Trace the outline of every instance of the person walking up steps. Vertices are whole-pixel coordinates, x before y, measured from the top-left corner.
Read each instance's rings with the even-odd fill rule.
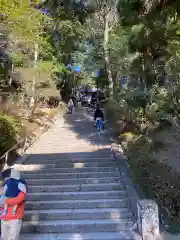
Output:
[[[97,105],[96,110],[94,114],[94,121],[96,121],[98,129],[98,131],[101,131],[103,128],[104,115],[102,110],[101,110],[99,105]]]
[[[70,114],[72,114],[74,106],[74,104],[72,98],[71,98],[68,103],[68,109]]]
[[[4,180],[4,204],[3,213],[1,217],[2,221],[1,222],[1,236],[2,240],[19,240],[19,237],[22,225],[22,220],[24,216],[24,207],[26,199],[27,189],[26,182],[22,179],[20,177],[20,173],[14,169],[8,169],[2,173],[2,176]]]

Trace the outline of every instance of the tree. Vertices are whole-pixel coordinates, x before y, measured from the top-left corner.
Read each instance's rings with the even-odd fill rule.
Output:
[[[11,59],[11,55],[14,55],[14,53],[19,54],[19,56],[27,55],[30,61],[32,60],[34,45],[36,43],[40,44],[44,41],[43,36],[43,28],[42,24],[45,22],[46,16],[32,6],[28,0],[22,1],[24,2],[12,0],[8,1],[0,0],[1,16],[1,26],[4,30],[1,36],[1,50],[7,54]]]
[[[107,73],[109,84],[109,95],[112,99],[113,98],[114,84],[113,76],[111,66],[109,54],[109,35],[116,23],[116,1],[114,0],[104,0],[106,1],[100,0],[92,0],[88,3],[93,7],[94,11],[93,15],[90,16],[89,23],[90,29],[92,30],[92,34],[94,34],[94,38],[96,38],[96,36],[100,36],[103,37],[102,44],[103,48],[105,65]]]
[[[120,87],[115,89],[118,91],[117,95],[116,102],[121,112],[125,119],[133,119],[140,128],[142,122],[154,124],[158,123],[162,117],[170,115],[179,116],[179,63],[179,45],[180,41],[179,36],[179,24],[177,8],[172,4],[164,4],[156,8],[152,5],[147,12],[142,1],[132,0],[120,0],[117,7],[119,15],[119,21],[117,25],[113,30],[110,35],[109,49],[111,66],[114,72],[119,76],[124,75],[128,77],[128,89],[121,91]],[[112,110],[115,103],[111,102],[110,104]],[[143,134],[147,134],[145,130]]]
[[[180,7],[178,3],[178,1],[168,0],[157,0],[159,1],[153,0],[146,0],[144,4],[146,11],[149,12],[155,9],[156,8],[160,8],[158,9],[162,10],[166,8],[171,8],[177,12],[179,16],[180,12]]]
[[[74,63],[73,54],[81,49],[84,39],[83,35],[85,35],[83,22],[84,22],[86,15],[86,8],[82,1],[62,1],[60,2],[55,0],[51,1],[47,0],[44,4],[45,7],[47,7],[54,20],[53,21],[53,26],[54,24],[51,42],[52,46],[56,53],[55,55],[58,62],[64,66],[61,72],[56,72],[56,78],[59,89],[60,88],[63,95],[66,95],[67,100],[72,92],[72,88],[76,82],[77,75],[75,79],[74,73],[66,67],[70,64],[72,65],[77,63],[75,61]]]
[[[27,67],[32,68],[34,65],[34,74],[31,81],[31,92],[29,96],[28,91],[30,90],[26,89],[27,84],[24,84],[21,89],[30,97],[30,103],[29,105],[31,110],[28,114],[32,116],[35,108],[36,97],[36,89],[38,86],[38,72],[40,71],[38,62],[41,60],[41,62],[47,62],[55,63],[53,56],[54,52],[53,52],[49,42],[50,36],[52,31],[51,20],[50,16],[43,11],[39,6],[39,1],[34,1],[30,2],[29,0],[22,1],[18,0],[19,1],[12,0],[7,2],[2,0],[0,0],[1,12],[1,17],[2,21],[0,25],[4,27],[3,37],[4,35],[1,47],[4,56],[6,54],[9,58],[9,62],[5,64],[10,68],[3,77],[5,82],[8,87],[6,90],[10,92],[9,85],[12,84],[12,79],[13,71],[14,67]],[[5,61],[2,59],[3,63]],[[5,89],[3,87],[3,92]]]
[[[166,72],[165,69],[165,63],[164,61],[167,55],[167,51],[166,51],[168,43],[171,40],[175,33],[174,23],[171,17],[171,11],[168,11],[168,15],[166,10],[162,10],[159,8],[153,8],[147,13],[143,12],[144,7],[141,1],[127,1],[121,0],[119,2],[118,9],[120,17],[120,21],[122,26],[127,26],[131,28],[131,36],[128,44],[130,52],[139,53],[138,59],[139,58],[142,71],[140,77],[141,81],[145,88],[157,82],[162,85],[164,84]],[[128,9],[134,10],[131,13],[131,18],[128,19]]]

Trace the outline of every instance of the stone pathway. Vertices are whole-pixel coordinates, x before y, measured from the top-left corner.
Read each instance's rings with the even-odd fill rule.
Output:
[[[133,225],[133,216],[129,201],[122,178],[117,168],[115,160],[111,157],[110,142],[103,134],[99,134],[90,119],[81,112],[66,117],[64,123],[62,120],[58,120],[51,129],[42,135],[38,142],[28,150],[29,156],[22,165],[16,167],[21,170],[22,176],[27,180],[29,188],[28,200],[26,206],[25,219],[22,231],[21,240],[61,240],[123,240],[127,239],[132,240],[136,238],[130,229]]]

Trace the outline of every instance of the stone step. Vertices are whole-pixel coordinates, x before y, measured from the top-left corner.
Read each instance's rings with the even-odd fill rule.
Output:
[[[134,240],[134,233],[133,233],[129,230],[130,231],[126,230],[128,231],[124,231],[118,232],[120,231],[114,232],[104,232],[86,233],[79,233],[61,234],[32,234],[22,234],[20,240]]]
[[[40,157],[39,160],[37,155],[37,159],[31,159],[26,161],[25,164],[62,164],[77,163],[75,162],[82,163],[89,163],[96,162],[94,163],[101,162],[115,162],[113,158],[111,156],[107,157],[100,157],[96,158],[92,157],[88,157],[88,158],[84,156],[78,157],[72,157],[70,158],[66,157],[62,158],[58,158],[58,157],[54,159],[47,158],[45,154],[44,156],[45,157],[41,159]]]
[[[126,198],[122,198],[120,199],[106,199],[78,200],[70,200],[62,201],[58,200],[54,201],[27,201],[25,208],[28,210],[32,210],[55,209],[81,209],[100,208],[123,208],[128,206],[129,204],[129,200]]]
[[[28,193],[27,202],[25,206],[25,215],[22,232],[21,240],[126,240],[135,240],[130,230],[133,224],[132,220],[133,216],[125,188],[115,161],[112,156],[108,143],[100,139],[99,134],[96,129],[91,126],[84,128],[81,123],[74,121],[74,115],[72,115],[72,125],[60,127],[59,123],[41,137],[39,144],[32,148],[29,156],[23,165],[18,166],[22,176],[27,181],[28,187]],[[91,141],[91,132],[92,134],[92,141],[97,141],[97,148],[99,143],[105,143],[109,147],[102,146],[102,149],[94,150]],[[77,117],[80,116],[78,112]]]
[[[34,154],[30,156],[27,157],[32,160],[32,159],[43,158],[45,154],[46,158],[52,159],[61,158],[67,158],[67,156],[74,157],[80,157],[84,156],[93,157],[110,156],[111,155],[111,151],[109,147],[107,150],[105,149],[94,151],[87,151],[87,149],[82,149],[80,143],[80,147],[75,150],[79,150],[80,149],[84,151],[78,152],[67,152],[67,150],[70,148],[67,146],[65,144],[64,148],[66,146],[66,152],[61,152],[54,154],[50,152],[51,153],[47,153],[43,154],[43,153]],[[60,145],[64,145],[62,143],[63,142],[62,138],[60,138],[61,142],[61,144],[58,141],[58,145]],[[43,149],[46,153],[46,150],[43,146],[42,151]],[[55,145],[54,140],[52,146]],[[70,138],[70,142],[72,143],[73,142]],[[50,141],[48,141],[48,144],[50,144]],[[76,142],[76,147],[77,145],[77,140]],[[69,145],[69,141],[68,139],[68,143]],[[59,146],[58,146],[58,150],[59,148]]]
[[[46,192],[59,192],[64,191],[62,192],[75,191],[103,191],[116,190],[120,190],[124,188],[124,187],[122,184],[118,183],[107,183],[103,184],[85,184],[79,185],[81,184],[73,185],[48,185],[32,186],[28,186],[28,193],[32,193],[33,192],[37,193]]]
[[[75,233],[98,232],[98,231],[102,232],[106,232],[108,230],[109,232],[120,231],[124,231],[130,229],[133,225],[133,224],[132,220],[120,219],[113,220],[111,219],[98,219],[94,220],[59,220],[39,221],[35,221],[25,222],[23,223],[22,232],[25,233]]]
[[[24,170],[25,169],[20,169],[21,174],[31,173],[32,174],[36,174],[38,173],[43,174],[50,173],[48,174],[61,173],[83,173],[100,172],[117,172],[118,170],[117,168],[113,167],[84,167],[79,165],[79,167],[75,168],[58,168],[40,169],[41,170],[31,168]]]
[[[98,208],[100,209],[63,209],[46,210],[30,210],[25,212],[25,215],[24,220],[27,221],[51,220],[68,220],[95,219],[117,219],[132,218],[132,214],[130,210],[127,208],[118,209],[114,208],[104,208],[102,209]]]
[[[17,164],[14,166],[19,170],[25,170],[23,171],[30,170],[39,170],[39,171],[52,168],[79,168],[84,167],[82,168],[101,167],[115,167],[117,166],[115,161],[110,161],[90,162],[80,162],[77,160],[78,161],[67,163],[69,162],[61,163],[63,162],[58,163],[42,164],[28,164],[24,163],[23,165]]]
[[[96,172],[88,173],[85,172],[81,173],[49,173],[29,174],[21,174],[24,179],[41,179],[42,177],[48,179],[66,179],[83,178],[100,178],[113,177],[117,177],[119,176],[119,172]]]
[[[44,149],[40,148],[37,148],[35,153],[42,154],[49,154],[50,151],[53,154],[59,154],[64,153],[65,148],[66,150],[66,154],[70,154],[70,155],[74,153],[75,157],[82,157],[83,155],[84,154],[77,154],[77,149],[83,149],[87,152],[84,152],[86,157],[97,157],[97,158],[101,156],[108,157],[112,156],[111,155],[111,153],[106,153],[94,155],[95,154],[90,154],[92,149],[90,148],[92,147],[83,146],[82,144],[78,145],[78,146],[74,144],[74,145],[68,147],[69,143],[71,144],[71,139],[70,141],[69,139],[68,144],[59,143],[59,146],[54,147],[54,143],[52,143],[52,146],[49,142],[48,145],[44,145]],[[63,154],[62,156],[58,156],[63,159],[66,158]],[[61,144],[66,146],[60,146]]]
[[[115,183],[120,182],[120,177],[108,177],[104,178],[82,178],[76,179],[78,178],[72,179],[43,179],[45,178],[37,179],[27,179],[28,186],[29,185],[48,185],[66,185],[70,184],[71,186],[72,182],[74,184],[91,184],[108,183]]]
[[[61,201],[70,200],[77,200],[103,199],[118,199],[126,196],[126,192],[124,190],[121,190],[117,191],[99,191],[91,192],[93,191],[85,192],[53,192],[45,193],[47,192],[35,193],[35,192],[28,195],[27,198],[28,201],[40,201],[45,199],[51,201],[53,198],[53,201],[58,200],[63,200]]]

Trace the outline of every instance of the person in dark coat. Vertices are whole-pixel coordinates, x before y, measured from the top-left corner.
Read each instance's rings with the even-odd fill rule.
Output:
[[[100,131],[101,131],[103,127],[104,115],[102,110],[101,110],[99,105],[97,105],[96,110],[94,114],[94,120],[97,124],[99,132]]]

